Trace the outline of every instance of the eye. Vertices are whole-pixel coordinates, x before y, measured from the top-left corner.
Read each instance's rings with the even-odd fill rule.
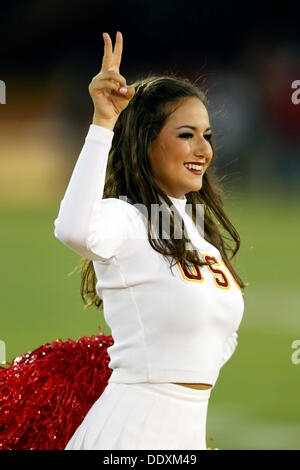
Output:
[[[182,133],[184,134],[180,134],[179,137],[182,138],[188,138],[193,137],[193,134],[191,133]]]
[[[188,139],[194,136],[193,135],[192,133],[182,133],[184,134],[180,134],[179,137],[182,138],[186,139],[187,137]],[[204,137],[207,141],[211,142],[210,141],[212,137],[212,134],[208,134],[204,135]]]

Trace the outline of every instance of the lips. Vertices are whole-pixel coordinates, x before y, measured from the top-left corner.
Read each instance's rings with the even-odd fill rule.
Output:
[[[190,164],[193,165],[202,165],[200,166],[204,165],[204,162],[185,162],[184,165]]]
[[[193,173],[195,175],[202,175],[203,171],[203,168],[202,168],[198,170],[193,170],[189,168],[185,167],[187,170],[188,171],[191,173]]]
[[[191,173],[195,175],[199,175],[203,174],[203,169],[204,163],[194,163],[190,162],[190,165],[196,166],[197,168],[198,169],[192,168],[188,168],[187,165],[189,163],[184,164],[185,168]]]

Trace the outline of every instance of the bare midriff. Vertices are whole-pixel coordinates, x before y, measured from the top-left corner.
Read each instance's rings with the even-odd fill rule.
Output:
[[[199,389],[203,390],[208,389],[212,387],[213,386],[209,384],[195,383],[176,383],[174,384],[184,386],[186,387]]]

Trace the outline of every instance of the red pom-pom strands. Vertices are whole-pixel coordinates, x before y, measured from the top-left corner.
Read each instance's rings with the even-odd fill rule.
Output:
[[[66,341],[58,340],[50,344],[46,343],[37,349],[22,356],[16,357],[10,367],[0,367],[0,450],[63,450],[75,431],[82,421],[90,408],[101,395],[106,386],[112,371],[108,366],[110,359],[106,349],[114,343],[112,335],[106,336],[102,334],[89,337],[82,337],[75,341],[70,339]]]

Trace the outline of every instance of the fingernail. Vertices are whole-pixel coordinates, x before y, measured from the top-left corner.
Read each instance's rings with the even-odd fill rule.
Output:
[[[126,87],[121,87],[119,90],[120,92],[126,94],[128,90],[128,88]]]

